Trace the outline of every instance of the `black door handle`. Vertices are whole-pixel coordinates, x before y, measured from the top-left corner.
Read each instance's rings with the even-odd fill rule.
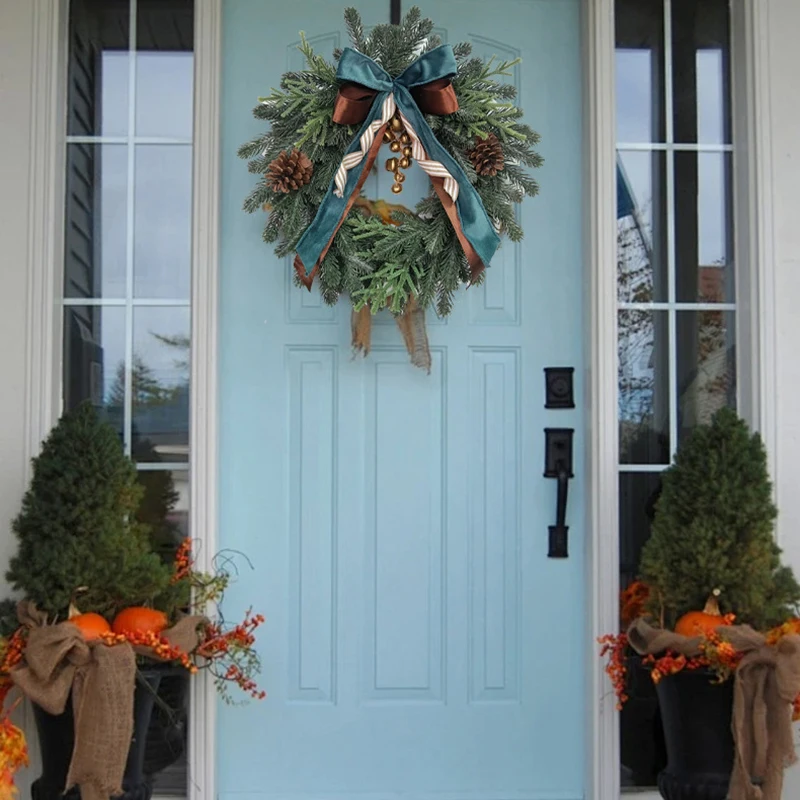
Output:
[[[549,541],[548,558],[566,558],[568,554],[568,527],[566,523],[566,515],[568,499],[568,488],[569,479],[574,477],[572,469],[572,446],[574,429],[562,428],[545,428],[545,466],[544,477],[557,479],[556,524],[548,526],[548,537]]]

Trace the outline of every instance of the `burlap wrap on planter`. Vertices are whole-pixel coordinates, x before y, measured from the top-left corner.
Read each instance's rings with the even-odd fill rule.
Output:
[[[764,636],[747,625],[722,627],[717,630],[735,649],[744,655],[734,675],[734,699],[732,729],[735,746],[734,764],[729,790],[729,800],[780,800],[783,782],[783,770],[798,760],[794,749],[791,718],[793,701],[800,691],[800,635],[787,636],[774,646],[768,645]],[[655,628],[640,618],[632,624],[628,632],[630,645],[641,655],[658,655],[668,650],[691,658],[700,654],[700,639],[681,636],[673,632]]]
[[[29,699],[52,715],[64,713],[71,696],[74,716],[74,747],[65,791],[76,785],[80,787],[82,800],[107,800],[112,796],[122,794],[122,783],[133,732],[133,713],[137,654],[154,657],[151,651],[124,644],[108,646],[101,642],[86,642],[77,627],[68,622],[50,625],[33,604],[22,602],[18,608],[20,622],[30,628],[23,659],[11,672],[12,680]],[[198,625],[205,620],[197,617],[185,617],[162,636],[184,652],[192,652],[198,644]]]

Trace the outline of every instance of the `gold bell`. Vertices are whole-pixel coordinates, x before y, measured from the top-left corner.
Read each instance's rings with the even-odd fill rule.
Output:
[[[395,182],[392,186],[392,192],[398,195],[401,191],[402,193],[403,186],[399,183]]]
[[[383,139],[384,143],[391,143],[394,139],[392,131],[387,128],[383,134]]]
[[[397,170],[394,174],[394,178],[397,183],[403,183],[406,178],[405,174],[399,170]]]
[[[402,147],[401,143],[399,141],[393,140],[390,145],[390,150],[393,152],[400,152]]]
[[[403,146],[402,149],[403,156],[408,157],[410,158],[413,154],[413,148],[410,146]]]
[[[393,131],[400,131],[403,129],[403,125],[402,121],[399,116],[394,116],[391,121],[391,127]]]
[[[389,158],[386,162],[385,167],[387,171],[392,172],[396,172],[398,168],[399,163],[397,158]]]
[[[406,132],[405,132],[400,136],[400,140],[402,144],[406,145],[411,144],[411,139],[410,135]]]
[[[412,162],[411,158],[403,156],[399,161],[399,166],[401,169],[405,169],[409,168]]]

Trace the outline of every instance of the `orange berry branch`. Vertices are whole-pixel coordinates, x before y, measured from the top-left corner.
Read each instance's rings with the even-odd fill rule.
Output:
[[[701,638],[699,646],[700,656],[691,658],[668,651],[659,657],[647,656],[642,659],[642,664],[649,668],[651,679],[655,685],[665,678],[685,670],[708,669],[713,675],[715,681],[724,682],[734,674],[743,656],[716,630],[698,631]],[[627,700],[628,676],[627,661],[632,655],[627,634],[622,632],[598,637],[597,641],[600,646],[600,657],[606,659],[605,669],[617,698],[617,710],[621,710]],[[642,615],[649,593],[646,585],[637,580],[620,593],[620,621],[625,629],[637,618]],[[767,643],[774,646],[786,635],[800,634],[800,619],[794,618],[765,634]],[[800,721],[800,695],[793,701],[793,721]],[[721,627],[733,624],[735,617],[731,613],[718,618]]]

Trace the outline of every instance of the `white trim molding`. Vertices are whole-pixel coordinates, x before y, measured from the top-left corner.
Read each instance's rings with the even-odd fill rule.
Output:
[[[61,336],[60,304],[63,255],[63,195],[65,176],[65,139],[67,32],[67,0],[31,0],[33,23],[30,94],[31,98],[28,230],[27,285],[25,412],[26,441],[24,474],[26,485],[30,477],[30,463],[60,413]]]
[[[596,638],[617,628],[618,620],[619,547],[618,536],[617,350],[616,291],[615,50],[614,0],[589,0],[584,3],[584,54],[586,162],[585,248],[588,328],[586,345],[587,361],[588,488],[587,631],[587,722],[586,797],[595,800],[618,800],[620,786],[619,726],[616,700],[595,648]]]
[[[193,190],[191,364],[190,457],[191,535],[198,543],[198,569],[211,572],[217,545],[217,477],[218,455],[217,443],[218,415],[217,391],[218,337],[218,239],[220,183],[219,176],[219,137],[221,61],[221,0],[195,0],[195,44]],[[188,800],[213,800],[216,796],[216,693],[213,682],[205,672],[191,686]]]
[[[737,341],[739,373],[739,411],[761,434],[767,447],[770,474],[775,476],[777,447],[776,368],[777,347],[774,244],[775,236],[771,135],[772,126],[769,45],[769,3],[750,0],[734,0],[731,4],[732,41],[732,108],[734,152],[733,163],[734,186],[733,190],[737,293],[739,307]]]

